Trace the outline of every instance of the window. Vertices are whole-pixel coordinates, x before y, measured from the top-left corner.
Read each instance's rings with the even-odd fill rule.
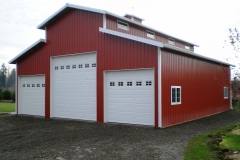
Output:
[[[151,86],[152,84],[152,82],[150,81],[146,81],[146,86]]]
[[[27,84],[27,87],[30,87],[30,84]]]
[[[148,38],[152,38],[155,39],[155,33],[150,31],[147,31],[147,36]]]
[[[22,87],[25,87],[25,84],[22,84]]]
[[[127,86],[132,86],[132,82],[127,82]]]
[[[117,27],[124,30],[128,30],[128,28],[129,28],[127,23],[120,21],[117,22]]]
[[[68,65],[67,64],[66,69],[70,69],[70,65]]]
[[[85,68],[89,68],[89,64],[85,64]]]
[[[141,86],[142,84],[142,82],[141,81],[137,81],[136,84],[136,86]]]
[[[123,82],[118,82],[118,86],[123,86]]]
[[[35,87],[35,84],[32,84],[32,87]]]
[[[92,67],[96,67],[96,63],[92,63]]]
[[[79,63],[78,68],[82,68],[82,64],[80,64]]]
[[[37,84],[37,87],[40,87],[40,84]]]
[[[224,87],[224,99],[228,99],[228,87]]]
[[[45,87],[45,84],[42,84],[42,87]]]
[[[114,82],[110,82],[110,86],[115,86],[115,83]]]
[[[170,38],[169,37],[168,42],[169,44],[174,45],[175,45],[175,40]]]
[[[72,69],[76,69],[76,65],[72,65]]]
[[[171,86],[171,105],[174,105],[181,104],[181,86]]]
[[[185,45],[185,49],[190,50],[190,45],[186,44]]]
[[[58,70],[58,66],[55,66],[55,70]]]
[[[64,66],[61,66],[60,69],[64,69]]]

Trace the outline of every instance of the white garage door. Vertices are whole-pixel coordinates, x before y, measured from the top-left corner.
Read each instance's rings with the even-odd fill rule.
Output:
[[[31,115],[44,116],[45,114],[45,76],[41,75],[38,76],[19,76],[18,81],[18,114],[24,114]]]
[[[114,122],[134,124],[154,125],[154,71],[149,69],[144,70],[119,71],[110,71],[105,73],[105,121],[110,122]]]
[[[67,56],[55,57],[52,58],[51,73],[51,117],[56,117],[87,120],[92,120],[96,121],[96,53],[87,53],[85,54],[80,54]]]

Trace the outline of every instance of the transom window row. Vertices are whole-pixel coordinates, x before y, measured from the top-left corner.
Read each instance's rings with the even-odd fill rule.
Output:
[[[62,70],[65,69],[69,69],[73,68],[71,69],[82,68],[89,68],[90,66],[91,65],[91,67],[96,67],[96,63],[92,63],[92,64],[81,64],[75,65],[77,64],[72,65],[68,65],[64,66],[64,65],[59,66],[55,66],[55,70],[60,70],[58,69]]]
[[[45,87],[45,84],[22,84],[22,87]]]
[[[121,86],[125,86],[123,85],[128,86],[133,86],[135,84],[135,86],[141,86],[145,84],[145,86],[151,86],[152,85],[152,81],[147,81],[143,82],[141,81],[137,81],[134,83],[135,82],[129,81],[128,80],[125,84],[123,81],[120,81],[115,84],[115,82],[110,82],[109,85],[112,86],[116,86],[114,85]]]

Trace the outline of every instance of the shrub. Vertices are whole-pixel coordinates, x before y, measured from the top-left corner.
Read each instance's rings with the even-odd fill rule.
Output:
[[[11,94],[11,99],[14,103],[15,101],[15,90],[13,90]]]
[[[0,100],[2,100],[3,92],[2,94],[2,89],[0,87]]]
[[[2,95],[3,100],[11,100],[11,91],[7,89],[3,91],[3,97]]]

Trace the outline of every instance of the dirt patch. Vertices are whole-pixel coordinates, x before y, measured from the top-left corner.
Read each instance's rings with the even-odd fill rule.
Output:
[[[240,129],[236,129],[238,130],[233,130],[232,133],[238,135],[240,135]]]
[[[235,151],[231,152],[227,153],[227,154],[224,159],[227,160],[240,160],[240,153],[238,151]]]
[[[118,159],[160,159],[165,160],[174,159],[179,160],[183,159],[182,153],[185,146],[190,139],[195,136],[212,130],[221,127],[240,123],[240,112],[232,111],[231,111],[194,121],[179,125],[163,129],[155,129],[151,127],[114,124],[101,124],[92,122],[88,122],[64,120],[48,119],[11,115],[0,115],[0,159],[7,160],[17,159],[36,160],[64,160],[87,159],[103,159],[107,160]]]

